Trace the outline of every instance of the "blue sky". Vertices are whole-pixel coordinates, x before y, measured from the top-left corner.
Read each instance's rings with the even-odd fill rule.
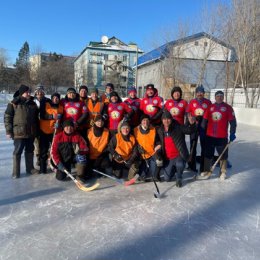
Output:
[[[132,41],[137,43],[144,51],[148,51],[154,48],[154,42],[163,43],[162,37],[162,32],[177,25],[179,21],[191,24],[195,23],[205,5],[211,5],[220,1],[214,0],[135,0],[130,1],[108,0],[89,1],[85,0],[49,0],[41,1],[29,0],[25,1],[13,0],[1,1],[0,32],[0,48],[6,49],[11,61],[14,62],[20,49],[25,41],[28,41],[32,52],[38,49],[47,52],[56,52],[65,55],[77,55],[88,45],[89,41],[100,41],[102,35],[106,35],[109,37],[115,36],[126,43]]]

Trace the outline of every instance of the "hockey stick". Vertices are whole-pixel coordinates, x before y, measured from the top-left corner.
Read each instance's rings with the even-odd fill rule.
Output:
[[[153,174],[151,174],[152,179],[157,191],[157,192],[158,193],[154,192],[154,197],[156,198],[160,198],[161,196],[158,186],[154,178]],[[145,162],[148,169],[150,168],[149,163],[148,164],[147,159],[145,159]],[[157,167],[158,170],[161,170],[159,169],[161,168]],[[157,175],[157,170],[156,173]]]
[[[93,171],[109,178],[119,183],[124,185],[125,184],[124,180],[115,178],[116,177],[111,176],[100,171],[95,169],[92,169]]]
[[[209,173],[205,176],[200,176],[199,179],[208,179],[211,175],[216,167],[216,166],[218,163],[222,158],[225,152],[228,148],[231,143],[232,142],[228,142],[225,147],[221,154],[220,154],[218,158],[211,168],[210,169]]]
[[[89,187],[85,187],[82,183],[75,178],[73,176],[70,172],[65,169],[64,171],[67,175],[67,176],[71,178],[72,180],[80,190],[84,191],[88,192],[86,191],[91,191],[99,187],[100,184],[99,183],[95,183],[95,184]]]

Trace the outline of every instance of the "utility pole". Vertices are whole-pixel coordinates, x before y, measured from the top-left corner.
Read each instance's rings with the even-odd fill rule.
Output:
[[[138,63],[138,46],[136,43],[136,70],[135,81],[135,85],[136,89],[138,89],[138,85],[137,87],[138,81],[138,65],[137,67]]]

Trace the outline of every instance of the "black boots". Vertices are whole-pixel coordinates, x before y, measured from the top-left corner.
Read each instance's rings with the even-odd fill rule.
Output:
[[[13,170],[12,177],[13,179],[20,178],[20,169],[21,155],[14,155],[13,158]]]
[[[29,174],[39,174],[39,172],[36,168],[35,170],[33,162],[34,154],[32,153],[25,153],[25,159],[26,173]]]

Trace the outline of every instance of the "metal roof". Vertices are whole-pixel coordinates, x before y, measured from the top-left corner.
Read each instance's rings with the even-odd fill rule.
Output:
[[[227,48],[232,49],[230,50],[234,51],[234,48],[228,45],[222,41],[216,38],[215,37],[204,32],[201,32],[196,34],[186,37],[173,41],[167,43],[143,55],[138,58],[138,66],[141,65],[165,58],[167,56],[168,50],[171,47],[175,45],[183,44],[204,37],[206,37],[222,45]]]

